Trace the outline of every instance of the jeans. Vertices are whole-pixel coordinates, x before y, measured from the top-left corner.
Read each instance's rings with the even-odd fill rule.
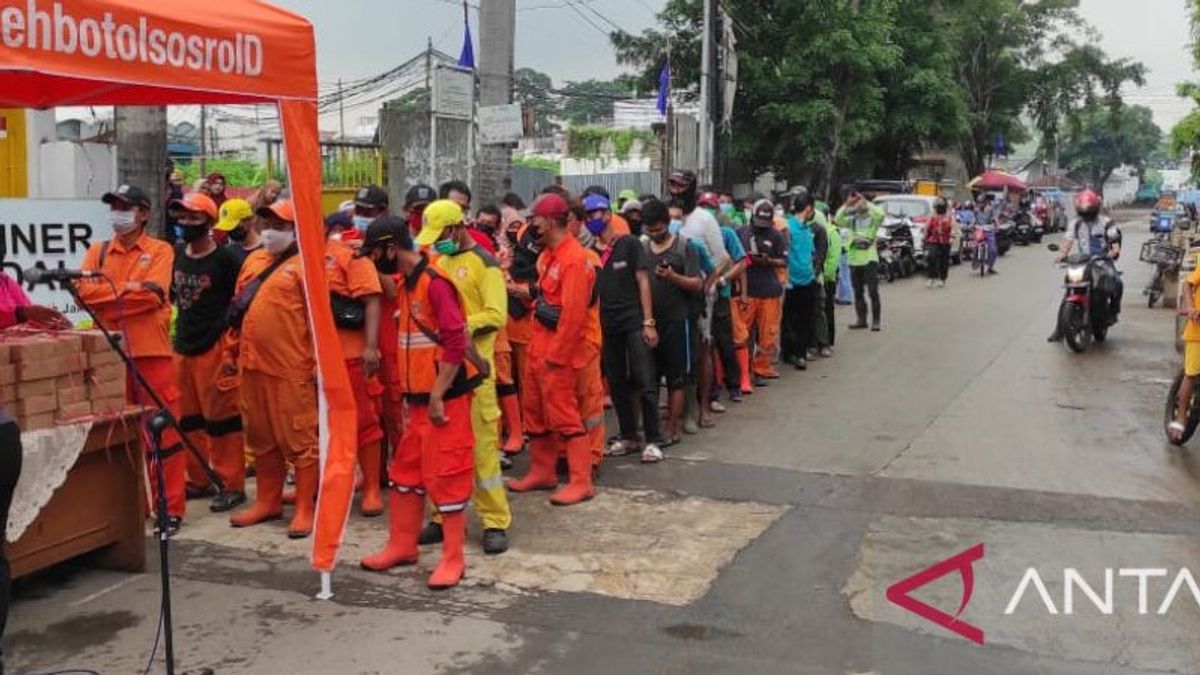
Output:
[[[986,238],[988,249],[987,265],[989,270],[994,269],[998,256],[997,234],[995,230],[986,231],[987,238]]]
[[[11,581],[11,571],[5,552],[8,520],[12,497],[21,471],[22,459],[22,451],[19,428],[13,421],[0,425],[0,641],[3,637],[9,608]],[[0,643],[0,673],[4,672],[2,645]]]
[[[947,280],[950,261],[950,244],[927,244],[926,248],[927,254],[927,263],[929,279],[943,281]]]
[[[659,426],[657,377],[651,349],[643,342],[642,329],[624,332],[604,332],[603,337],[602,366],[609,385],[610,395],[618,420],[619,436],[622,440],[635,440],[639,439],[635,401],[640,403],[645,438],[649,443],[661,440]]]
[[[784,302],[782,340],[782,359],[786,362],[795,358],[806,358],[808,348],[812,345],[817,291],[817,283],[813,282],[803,286],[795,286],[787,291]]]
[[[858,323],[865,324],[867,320],[867,301],[866,296],[869,292],[871,303],[871,316],[873,324],[878,325],[881,320],[881,307],[878,282],[878,262],[871,262],[865,265],[851,267],[851,283],[854,294],[854,300]]]
[[[730,391],[740,388],[740,366],[736,357],[735,345],[733,335],[733,325],[731,299],[718,297],[713,305],[712,332],[712,346],[724,369],[725,381],[721,383],[714,383],[714,388],[722,384]]]

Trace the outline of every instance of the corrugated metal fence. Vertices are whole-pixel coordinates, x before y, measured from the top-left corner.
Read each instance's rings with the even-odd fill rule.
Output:
[[[555,184],[556,175],[549,170],[517,165],[513,165],[512,170],[512,191],[528,203],[531,204],[535,195],[544,187]]]
[[[648,193],[658,195],[661,191],[661,174],[656,171],[645,171],[641,172],[629,172],[562,176],[563,186],[574,193],[579,193],[589,186],[597,185],[605,188],[614,199],[621,190],[631,189],[640,194]]]

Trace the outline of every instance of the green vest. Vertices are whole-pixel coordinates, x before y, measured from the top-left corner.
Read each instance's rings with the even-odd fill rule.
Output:
[[[854,214],[849,213],[845,207],[840,208],[834,220],[837,226],[851,232],[850,241],[845,243],[848,251],[848,264],[852,267],[864,266],[868,264],[879,260],[876,244],[879,229],[885,216],[883,209],[875,204],[869,204],[867,217],[862,221]],[[865,248],[858,248],[854,245],[856,241],[866,241],[869,245]]]

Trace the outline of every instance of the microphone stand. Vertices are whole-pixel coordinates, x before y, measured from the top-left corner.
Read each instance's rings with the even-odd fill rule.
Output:
[[[209,481],[223,493],[225,487],[219,476],[207,465],[199,451],[187,438],[176,419],[160,396],[149,385],[129,354],[122,346],[119,338],[101,324],[92,308],[81,298],[75,285],[68,280],[63,283],[79,306],[87,313],[112,347],[119,355],[134,378],[135,385],[149,397],[156,409],[146,424],[151,441],[155,474],[157,482],[156,512],[160,571],[162,625],[165,648],[166,675],[175,675],[174,649],[169,566],[169,518],[163,462],[162,433],[170,427],[177,432],[185,446],[199,459]],[[198,675],[211,675],[212,669],[202,669]],[[111,283],[110,279],[102,277]]]

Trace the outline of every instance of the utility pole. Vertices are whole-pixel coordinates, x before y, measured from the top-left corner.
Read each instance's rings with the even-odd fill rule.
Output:
[[[153,234],[161,236],[163,229],[167,152],[167,114],[165,106],[149,107],[132,107],[118,106],[115,110],[115,130],[118,166],[118,182],[136,185],[146,191],[154,207],[151,215],[150,230]]]
[[[200,111],[200,120],[199,137],[200,141],[199,148],[200,155],[198,164],[199,174],[202,178],[207,175],[206,164],[207,166],[207,151],[208,147],[207,132],[207,106],[201,104]]]
[[[433,52],[432,39],[429,36],[426,53],[426,88],[429,100],[429,184],[434,186],[438,185],[437,164],[437,115],[435,109],[436,96],[434,90],[435,83],[432,74],[432,56]]]
[[[713,29],[712,12],[714,5],[713,0],[704,0],[703,32],[700,77],[700,114],[699,119],[698,170],[699,182],[703,184],[712,181],[712,147],[713,143],[712,104],[713,89],[712,84]]]
[[[512,104],[516,18],[516,0],[487,0],[480,3],[479,41],[480,55],[477,71],[480,81],[479,105],[484,106]],[[496,201],[512,188],[512,147],[507,145],[486,145],[481,148],[478,175],[478,190],[481,204]]]

